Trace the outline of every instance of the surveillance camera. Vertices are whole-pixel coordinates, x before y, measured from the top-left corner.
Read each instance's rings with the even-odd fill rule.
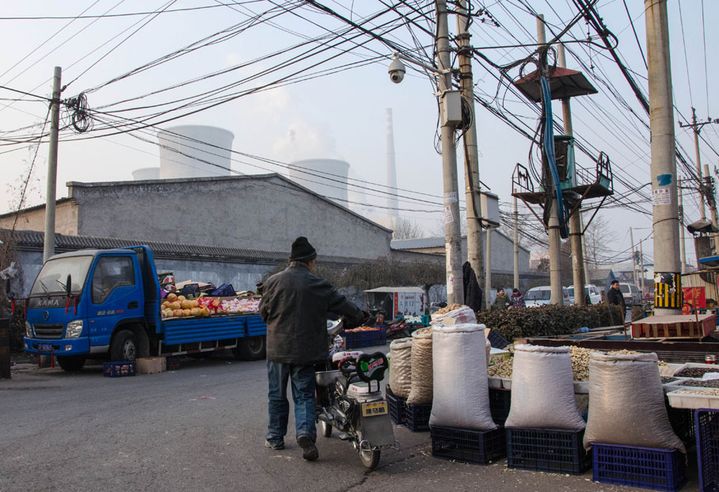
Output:
[[[399,58],[397,54],[395,54],[391,63],[388,69],[390,80],[394,83],[398,84],[402,82],[404,78],[406,71],[405,66]]]

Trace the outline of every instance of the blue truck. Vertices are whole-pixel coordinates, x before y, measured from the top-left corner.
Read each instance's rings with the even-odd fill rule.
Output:
[[[55,255],[45,262],[34,283],[27,302],[25,349],[29,353],[55,356],[60,366],[67,371],[81,370],[87,358],[100,358],[114,360],[128,360],[153,355],[175,355],[199,353],[231,349],[237,358],[253,360],[264,358],[266,325],[258,314],[231,314],[194,318],[162,319],[160,287],[152,250],[147,246],[135,246],[127,248],[100,250],[82,250]]]

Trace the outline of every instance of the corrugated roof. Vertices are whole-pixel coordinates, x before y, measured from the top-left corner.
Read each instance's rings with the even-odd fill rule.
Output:
[[[175,259],[206,260],[241,262],[268,262],[279,263],[288,261],[289,252],[273,252],[239,248],[192,245],[139,240],[66,235],[56,234],[56,253],[86,249],[107,249],[124,248],[136,245],[148,245],[154,252],[157,259]],[[42,250],[44,237],[43,232],[19,230],[15,232],[15,239],[21,249]],[[358,263],[358,259],[346,257],[320,256],[321,262],[350,263]],[[5,237],[9,234],[9,230],[0,229],[0,233]]]

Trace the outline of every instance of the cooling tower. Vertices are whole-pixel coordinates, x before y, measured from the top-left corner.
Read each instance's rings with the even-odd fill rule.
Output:
[[[331,199],[343,206],[348,207],[347,180],[350,165],[345,161],[334,159],[309,159],[292,162],[289,172],[290,179],[307,188],[321,195]]]
[[[160,177],[164,179],[177,178],[187,178],[217,176],[230,176],[231,160],[231,151],[234,135],[229,131],[218,127],[194,125],[186,125],[173,127],[158,131],[158,137],[160,148]]]

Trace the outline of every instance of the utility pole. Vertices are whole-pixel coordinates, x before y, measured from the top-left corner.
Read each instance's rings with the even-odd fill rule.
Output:
[[[650,174],[652,181],[655,276],[654,303],[656,315],[668,315],[677,313],[682,307],[682,294],[679,255],[679,244],[677,202],[677,179],[675,153],[675,141],[668,25],[667,0],[645,0],[646,35],[647,45],[651,148],[651,169]]]
[[[639,241],[640,257],[640,269],[641,275],[640,279],[641,283],[640,287],[642,294],[642,302],[644,301],[645,289],[645,280],[644,267],[643,244],[643,239]]]
[[[575,298],[575,304],[583,307],[586,303],[584,289],[585,282],[584,259],[582,237],[581,210],[581,203],[570,217],[569,231],[572,260],[573,281]],[[568,136],[573,136],[570,99],[566,98],[561,101],[562,105],[564,134]],[[564,45],[560,43],[558,46],[558,66],[566,69],[566,58]]]
[[[551,289],[550,304],[563,304],[563,293],[561,277],[561,267],[560,263],[561,255],[561,244],[560,227],[558,213],[559,208],[556,197],[553,196],[551,203],[548,225],[549,255],[550,265],[550,283]],[[544,19],[543,15],[539,14],[536,19],[538,43],[541,48],[546,46],[546,37]],[[545,172],[547,184],[551,183],[551,175]],[[559,182],[554,184],[559,187]],[[542,71],[545,67],[540,68]],[[547,104],[551,104],[550,100]]]
[[[518,202],[517,197],[513,197],[513,220],[514,218],[513,231],[513,288],[520,289],[519,280],[519,230],[518,207]]]
[[[705,190],[707,202],[709,206],[711,213],[711,220],[714,227],[715,227],[719,224],[719,220],[717,216],[717,207],[716,202],[715,189],[713,183],[714,179],[711,175],[708,164],[704,163],[703,165],[704,171]]]
[[[468,27],[469,13],[466,7],[466,0],[457,0],[456,7],[458,58],[460,77],[460,85],[462,97],[471,110],[472,118],[469,126],[464,133],[465,183],[465,189],[467,224],[467,252],[468,260],[480,283],[482,276],[482,268],[481,219],[479,162],[474,97],[474,89],[472,67],[472,55]],[[487,261],[486,276],[490,275],[491,264]],[[485,254],[489,257],[489,251]]]
[[[678,191],[678,197],[679,203],[678,212],[680,235],[680,245],[679,243],[681,262],[681,273],[683,274],[687,272],[686,252],[685,239],[684,215],[683,208],[683,192],[681,188],[681,182]]]
[[[699,143],[699,138],[701,130],[706,124],[719,123],[719,119],[712,120],[711,118],[707,118],[707,120],[702,122],[698,122],[696,116],[696,111],[694,107],[692,107],[692,124],[686,124],[680,123],[680,127],[685,128],[691,128],[693,132],[694,140],[696,167],[697,174],[699,182],[700,200],[700,211],[702,220],[706,220],[706,214],[704,200],[705,196],[704,183],[703,177]],[[704,167],[704,175],[709,176],[707,164]]]
[[[485,304],[488,310],[490,306],[490,292],[492,283],[491,276],[491,255],[492,233],[492,227],[486,229],[486,240],[485,263],[485,269],[486,273],[485,278]]]
[[[53,89],[50,113],[51,113],[51,121],[47,180],[45,220],[44,229],[43,262],[47,261],[54,253],[55,237],[56,182],[57,180],[57,165],[59,130],[60,95],[61,93],[61,67],[54,66]]]
[[[631,251],[632,264],[633,268],[632,269],[632,276],[634,285],[637,286],[639,285],[637,281],[637,264],[635,252],[635,245],[633,237],[633,229],[631,226],[629,229],[630,233]]]
[[[448,304],[462,304],[464,300],[462,270],[462,260],[457,168],[456,150],[454,136],[454,128],[445,123],[441,128],[441,141],[443,168],[444,218],[446,256],[445,260]],[[440,72],[438,79],[440,104],[444,105],[446,91],[452,90],[451,65],[451,52],[449,38],[448,17],[446,0],[436,0],[437,38],[437,64]]]

